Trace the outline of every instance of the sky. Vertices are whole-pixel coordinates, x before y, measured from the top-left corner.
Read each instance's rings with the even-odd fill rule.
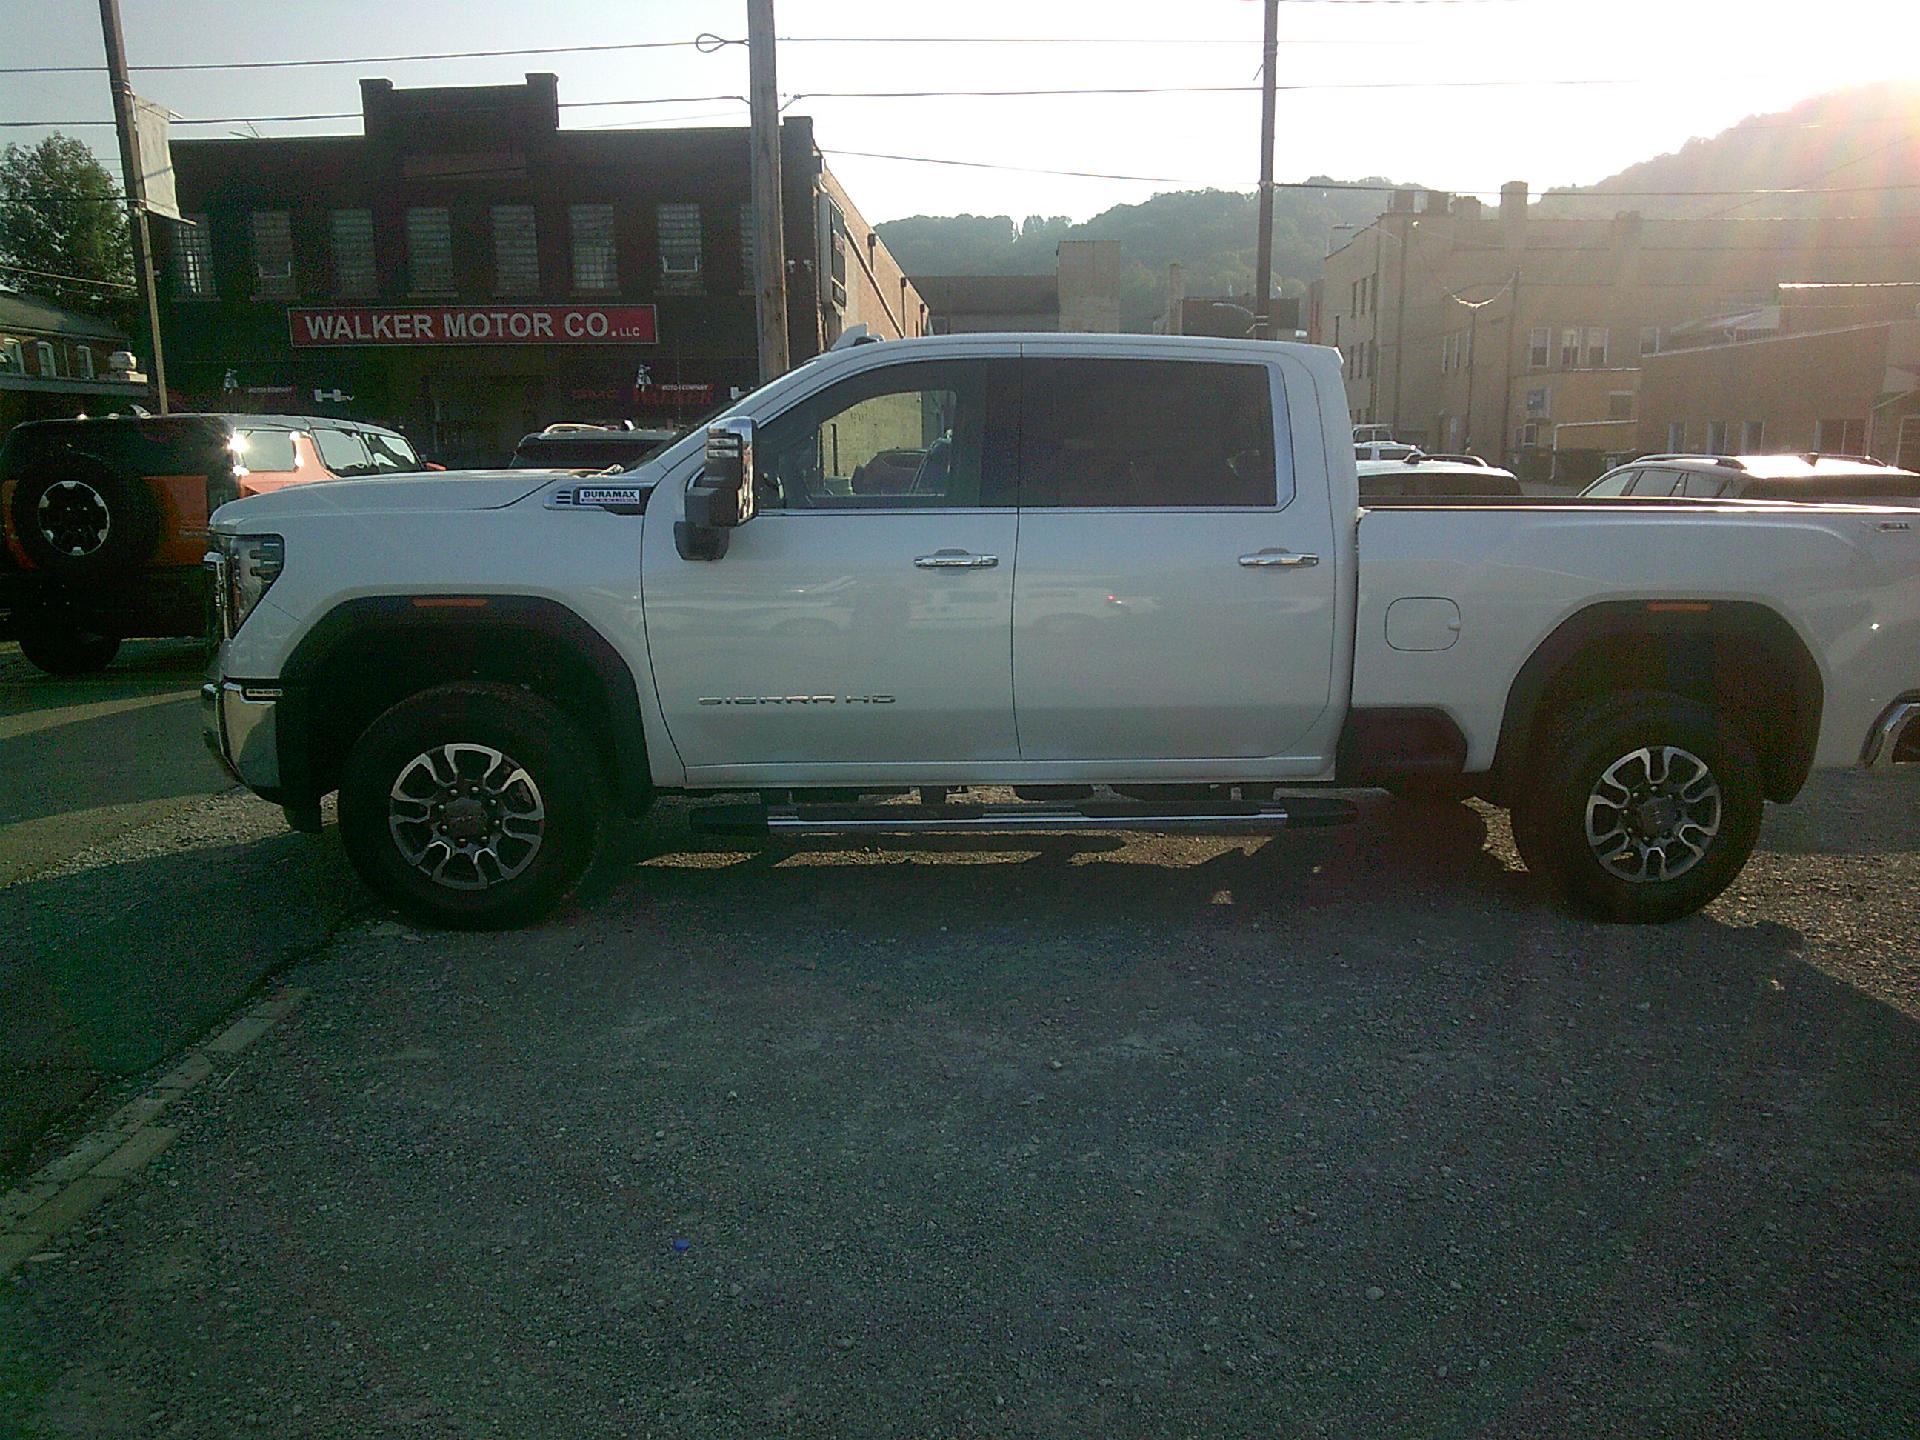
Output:
[[[1801,0],[1282,0],[1278,70],[1278,99],[1276,178],[1387,176],[1440,189],[1492,195],[1505,180],[1527,179],[1534,188],[1588,182],[1741,120],[1841,86],[1920,77],[1920,4],[1910,0],[1823,0],[1815,26]],[[1165,190],[1215,186],[1249,191],[1257,180],[1261,6],[1257,0],[1184,0],[1170,5],[1074,0],[980,0],[937,5],[846,0],[776,0],[779,86],[790,112],[812,115],[819,143],[869,222],[916,214],[1088,215]],[[252,124],[260,134],[358,133],[358,78],[380,74],[401,86],[503,83],[535,70],[559,74],[563,127],[746,123],[743,101],[747,84],[744,46],[349,64],[294,69],[141,72],[141,65],[408,55],[455,51],[744,37],[745,4],[733,0],[121,0],[135,90],[191,119],[351,111],[355,119]],[[0,0],[8,38],[0,66],[102,64],[96,0]],[[104,73],[0,75],[0,122],[111,120]],[[1245,85],[1244,93],[835,99],[820,92]],[[1086,178],[924,164],[928,158],[1146,178]],[[111,126],[74,128],[118,172]],[[176,136],[248,134],[248,124],[177,125]],[[7,124],[0,140],[32,142],[46,130]],[[965,43],[907,43],[909,37],[943,37]],[[922,159],[867,158],[850,150]]]

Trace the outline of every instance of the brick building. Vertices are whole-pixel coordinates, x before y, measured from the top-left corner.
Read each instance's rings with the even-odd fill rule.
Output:
[[[107,411],[137,403],[154,404],[150,385],[113,366],[114,357],[128,350],[127,334],[114,323],[99,316],[69,309],[34,295],[0,289],[0,437],[21,421]]]
[[[1645,361],[1636,442],[1640,451],[1706,451],[1715,453],[1824,452],[1871,455],[1920,470],[1920,320],[1908,319],[1791,333],[1737,343],[1660,353]]]
[[[169,379],[193,406],[339,413],[402,427],[430,454],[452,464],[501,464],[521,434],[554,421],[631,419],[646,425],[688,421],[757,381],[748,136],[745,127],[630,131],[561,130],[557,77],[533,73],[520,85],[402,90],[383,79],[362,80],[363,135],[175,141],[173,148],[181,207],[195,225],[158,227]],[[887,337],[924,331],[921,299],[821,159],[806,117],[789,117],[782,128],[789,345],[796,364],[858,322]]]
[[[1778,289],[1785,282],[1851,283],[1920,280],[1920,216],[1826,219],[1759,219],[1737,211],[1708,218],[1656,219],[1625,212],[1610,219],[1559,219],[1532,213],[1523,182],[1506,186],[1497,211],[1467,197],[1400,190],[1376,221],[1336,243],[1309,295],[1308,335],[1345,355],[1348,399],[1356,422],[1390,423],[1401,438],[1452,452],[1469,447],[1533,475],[1575,479],[1597,472],[1611,452],[1632,448],[1639,434],[1639,396],[1645,359],[1677,345],[1752,338],[1779,328]]]

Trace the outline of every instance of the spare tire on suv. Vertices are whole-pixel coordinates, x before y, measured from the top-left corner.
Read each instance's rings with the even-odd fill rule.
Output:
[[[159,537],[162,516],[152,490],[143,477],[120,472],[92,455],[69,451],[20,477],[13,492],[10,518],[17,544],[34,564],[56,572],[85,576],[125,570],[143,564],[153,552]]]

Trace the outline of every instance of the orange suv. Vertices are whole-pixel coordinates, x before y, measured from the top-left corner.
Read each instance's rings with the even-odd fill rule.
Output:
[[[0,450],[0,633],[11,632],[29,661],[50,674],[78,674],[109,664],[124,638],[206,633],[210,583],[203,564],[208,516],[225,501],[304,482],[428,469],[404,437],[384,427],[318,417],[186,414],[165,416],[122,416],[29,422],[13,428]]]

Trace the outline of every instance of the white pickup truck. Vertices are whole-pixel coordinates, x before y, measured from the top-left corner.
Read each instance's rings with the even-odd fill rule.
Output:
[[[311,830],[333,790],[347,853],[374,889],[414,914],[457,926],[517,924],[546,910],[575,884],[614,814],[639,815],[657,795],[734,796],[693,821],[734,831],[1271,830],[1350,814],[1328,786],[1383,786],[1473,793],[1509,807],[1525,864],[1577,906],[1607,919],[1668,920],[1699,909],[1731,882],[1754,846],[1764,801],[1791,801],[1812,769],[1920,760],[1920,513],[1892,508],[1616,501],[1391,502],[1361,510],[1337,353],[1298,345],[1178,337],[1041,335],[948,337],[839,346],[741,400],[713,424],[627,471],[591,476],[515,472],[316,484],[223,506],[212,519],[222,641],[204,697],[209,741],[241,780]]]

